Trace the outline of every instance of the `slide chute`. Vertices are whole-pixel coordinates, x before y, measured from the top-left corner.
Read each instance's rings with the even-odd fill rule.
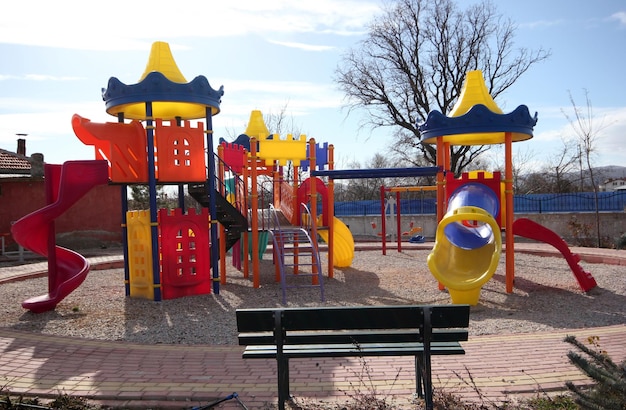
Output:
[[[355,246],[352,234],[348,227],[339,219],[337,217],[333,217],[333,230],[334,234],[333,239],[333,266],[340,268],[349,267],[352,263],[354,256],[354,252]],[[329,243],[329,230],[317,230],[318,234],[324,242]],[[322,225],[322,214],[318,218],[318,226]]]
[[[54,221],[95,186],[109,183],[108,164],[103,159],[93,161],[68,161],[61,165],[45,164],[46,192],[48,205],[21,218],[12,227],[12,234],[16,242],[28,250],[48,258],[48,293],[43,295],[25,300],[22,304],[24,308],[36,313],[53,310],[57,304],[78,287],[84,281],[90,268],[89,263],[83,256],[71,250],[56,245],[54,235]]]
[[[493,276],[498,265],[502,247],[500,228],[494,217],[498,213],[499,207],[498,196],[488,186],[478,183],[468,183],[461,186],[454,191],[450,198],[447,212],[438,225],[436,233],[435,244],[427,260],[429,269],[435,278],[448,289],[453,303],[476,305],[479,299],[481,287]]]

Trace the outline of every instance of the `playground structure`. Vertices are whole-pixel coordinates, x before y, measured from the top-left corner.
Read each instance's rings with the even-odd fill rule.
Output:
[[[112,76],[102,94],[107,113],[117,118],[117,122],[95,123],[76,114],[71,121],[76,135],[83,143],[95,147],[95,161],[68,161],[63,165],[46,165],[47,206],[18,220],[11,229],[16,241],[27,249],[48,257],[48,294],[23,301],[23,307],[37,313],[51,310],[82,283],[89,271],[89,262],[80,254],[56,245],[54,220],[94,186],[102,184],[118,184],[122,194],[122,221],[126,296],[158,300],[218,292],[220,284],[226,282],[226,251],[232,249],[234,259],[244,260],[245,277],[248,277],[248,257],[253,262],[253,287],[259,287],[259,262],[268,240],[268,227],[259,220],[257,177],[262,174],[273,175],[273,202],[295,226],[302,223],[300,205],[310,203],[311,214],[305,218],[314,221],[320,236],[328,242],[329,256],[328,275],[332,277],[332,266],[350,266],[354,253],[354,243],[349,229],[333,216],[332,183],[328,189],[318,177],[290,184],[283,180],[282,167],[289,161],[297,168],[332,166],[333,146],[320,146],[305,137],[281,139],[267,131],[260,112],[253,111],[247,132],[248,148],[237,144],[222,143],[214,153],[212,117],[219,113],[223,87],[215,91],[204,76],[198,76],[188,83],[178,68],[167,43],[154,42],[146,68],[138,83],[127,85]],[[149,210],[128,211],[127,187],[133,184],[148,185]],[[157,209],[157,185],[178,186],[178,208],[173,210]],[[185,183],[189,192],[203,207],[200,212],[184,208]],[[323,200],[323,214],[316,216],[318,192]],[[296,272],[301,253],[294,256]],[[316,259],[318,250],[316,241],[312,246]],[[277,281],[284,270],[277,267]],[[285,258],[274,258],[279,263],[285,264]],[[319,282],[320,276],[314,276],[313,282]]]
[[[402,251],[402,241],[403,237],[408,237],[409,242],[419,243],[424,242],[424,237],[418,234],[422,231],[422,227],[415,226],[413,221],[410,222],[408,231],[402,231],[401,193],[408,192],[418,192],[433,191],[437,189],[436,186],[427,186],[389,187],[381,186],[381,231],[376,234],[382,238],[382,253],[386,256],[387,242],[387,227],[386,214],[388,213],[393,223],[393,219],[394,211],[396,220],[395,233],[398,253]],[[372,221],[372,228],[376,230],[376,224]],[[386,196],[389,192],[389,197]]]
[[[281,139],[278,135],[269,133],[260,111],[252,110],[246,131],[232,143],[221,141],[218,152],[226,167],[220,170],[220,176],[226,168],[234,180],[241,181],[244,185],[249,181],[250,187],[245,187],[244,192],[251,191],[251,216],[260,213],[257,188],[258,178],[263,175],[271,179],[273,202],[261,212],[271,210],[271,214],[258,219],[251,217],[251,233],[244,233],[242,254],[250,254],[252,259],[253,287],[259,287],[258,263],[262,253],[255,247],[264,245],[255,236],[267,232],[266,238],[271,237],[275,252],[276,282],[280,281],[283,288],[283,302],[286,302],[286,275],[285,267],[289,266],[301,277],[307,276],[299,271],[300,266],[311,266],[312,286],[319,286],[323,290],[317,236],[328,244],[328,261],[327,276],[332,279],[334,267],[349,267],[354,257],[354,240],[347,226],[334,216],[333,199],[334,195],[332,182],[327,185],[319,178],[309,176],[300,182],[301,174],[317,169],[333,168],[334,147],[328,143],[320,144],[302,135],[298,138],[288,135],[286,139]],[[292,179],[287,181],[283,168],[290,160],[292,167]],[[250,270],[245,258],[242,270],[247,278]],[[322,214],[317,215],[318,196],[322,202]],[[222,283],[226,283],[226,277],[222,275]],[[306,244],[300,243],[301,239],[307,239]],[[246,239],[247,234],[252,236],[251,240]],[[259,219],[264,223],[258,227]],[[308,263],[302,260],[310,257]],[[293,262],[286,261],[286,256]],[[225,273],[225,265],[221,271]]]
[[[596,286],[595,279],[578,265],[578,259],[555,233],[528,220],[514,221],[513,206],[513,190],[512,143],[530,139],[538,116],[531,117],[527,107],[523,105],[504,115],[487,90],[481,72],[477,70],[468,73],[459,99],[448,116],[436,111],[431,112],[424,123],[418,126],[423,144],[437,144],[437,165],[443,170],[437,174],[437,214],[438,224],[434,246],[428,258],[429,269],[439,282],[441,288],[448,288],[453,303],[477,304],[480,296],[480,289],[495,273],[502,250],[501,230],[506,231],[506,293],[512,293],[514,284],[514,234],[519,235],[551,244],[560,250],[570,265],[583,291],[587,291]],[[499,173],[490,174],[482,172],[463,174],[460,180],[452,177],[450,170],[450,147],[454,145],[485,145],[490,144],[505,144],[505,177],[501,182]]]
[[[281,138],[269,132],[259,111],[252,111],[247,130],[235,143],[221,142],[214,153],[212,117],[219,113],[223,88],[214,90],[203,75],[187,82],[174,61],[167,43],[155,42],[145,70],[137,84],[127,85],[112,76],[102,94],[107,113],[117,118],[118,122],[96,123],[75,114],[71,123],[78,139],[95,148],[95,160],[46,166],[47,206],[18,220],[11,229],[15,240],[24,247],[48,257],[48,294],[23,301],[23,307],[37,313],[50,310],[84,281],[90,265],[82,255],[56,245],[53,221],[92,187],[103,184],[119,184],[122,196],[126,296],[156,300],[219,292],[220,284],[226,283],[226,251],[232,249],[234,263],[248,277],[251,260],[253,287],[260,287],[259,263],[270,236],[274,244],[277,283],[281,281],[285,301],[285,267],[290,265],[297,274],[302,256],[311,258],[311,286],[323,288],[317,236],[328,243],[328,277],[333,277],[333,267],[349,267],[354,256],[354,241],[349,228],[334,216],[334,179],[436,176],[438,229],[428,265],[441,286],[449,289],[453,303],[478,304],[481,286],[493,276],[502,252],[502,229],[506,234],[506,292],[512,292],[514,277],[514,233],[551,244],[563,253],[584,292],[596,286],[594,278],[578,265],[578,259],[554,233],[527,220],[514,221],[512,187],[512,143],[529,139],[536,121],[522,105],[509,114],[503,114],[488,93],[480,71],[469,72],[459,100],[449,116],[433,111],[419,128],[422,143],[437,144],[437,167],[360,170],[333,170],[333,145],[319,144],[305,136]],[[505,178],[500,182],[500,174],[476,173],[454,179],[450,172],[450,145],[505,144]],[[271,177],[274,224],[270,225],[259,206],[258,176]],[[128,211],[127,186],[133,184],[148,185],[149,210]],[[179,207],[172,211],[157,209],[157,184],[178,186]],[[298,236],[282,236],[281,216],[292,227],[309,230],[308,244],[300,244]],[[203,207],[200,212],[184,207],[184,186]],[[288,182],[282,169],[291,161],[293,179]],[[289,246],[293,263],[287,263],[285,248]],[[318,195],[322,202],[322,213],[317,215]],[[309,177],[300,182],[300,173],[309,172]]]

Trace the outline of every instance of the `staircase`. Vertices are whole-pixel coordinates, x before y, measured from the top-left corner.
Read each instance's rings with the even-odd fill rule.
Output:
[[[280,222],[280,216],[277,210],[270,204],[273,225],[271,231],[276,259],[280,273],[282,293],[282,303],[287,304],[287,288],[319,288],[321,301],[325,300],[324,295],[323,278],[318,249],[313,239],[317,240],[317,234],[315,224],[311,224],[308,229],[304,227],[282,226]],[[307,205],[302,204],[305,214],[305,220],[312,221]],[[293,274],[287,279],[287,268],[293,269]],[[311,278],[309,283],[303,282],[302,278]],[[307,267],[307,271],[300,271],[299,267]]]
[[[248,231],[248,222],[246,217],[222,195],[216,190],[213,194],[215,198],[218,221],[225,227],[225,247],[227,251],[234,246],[240,238],[242,233]],[[188,185],[188,194],[204,207],[209,208],[209,194],[207,185],[204,183],[192,183]]]

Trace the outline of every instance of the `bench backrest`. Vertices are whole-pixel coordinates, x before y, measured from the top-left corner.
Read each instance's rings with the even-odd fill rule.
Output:
[[[409,306],[376,306],[336,307],[241,309],[236,312],[240,345],[265,345],[278,343],[278,339],[282,340],[281,344],[371,343],[400,342],[411,342],[464,341],[468,339],[469,313],[470,309],[468,305],[411,305]]]

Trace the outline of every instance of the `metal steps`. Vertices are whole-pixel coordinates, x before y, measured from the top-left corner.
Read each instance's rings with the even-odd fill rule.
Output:
[[[225,242],[226,250],[230,250],[240,238],[242,233],[248,230],[248,219],[222,195],[216,190],[214,193],[216,205],[217,217],[218,221],[225,227]],[[209,207],[209,195],[206,184],[202,183],[188,184],[188,191],[191,196],[204,207]]]
[[[294,288],[319,288],[321,301],[325,301],[324,294],[323,277],[317,244],[313,238],[318,239],[315,225],[304,227],[285,226],[281,225],[279,215],[275,208],[270,205],[272,216],[272,227],[271,231],[276,261],[279,267],[282,292],[282,303],[287,304],[287,289]],[[305,220],[311,221],[310,213],[306,205],[301,204],[306,216]],[[306,278],[310,278],[308,283]]]

